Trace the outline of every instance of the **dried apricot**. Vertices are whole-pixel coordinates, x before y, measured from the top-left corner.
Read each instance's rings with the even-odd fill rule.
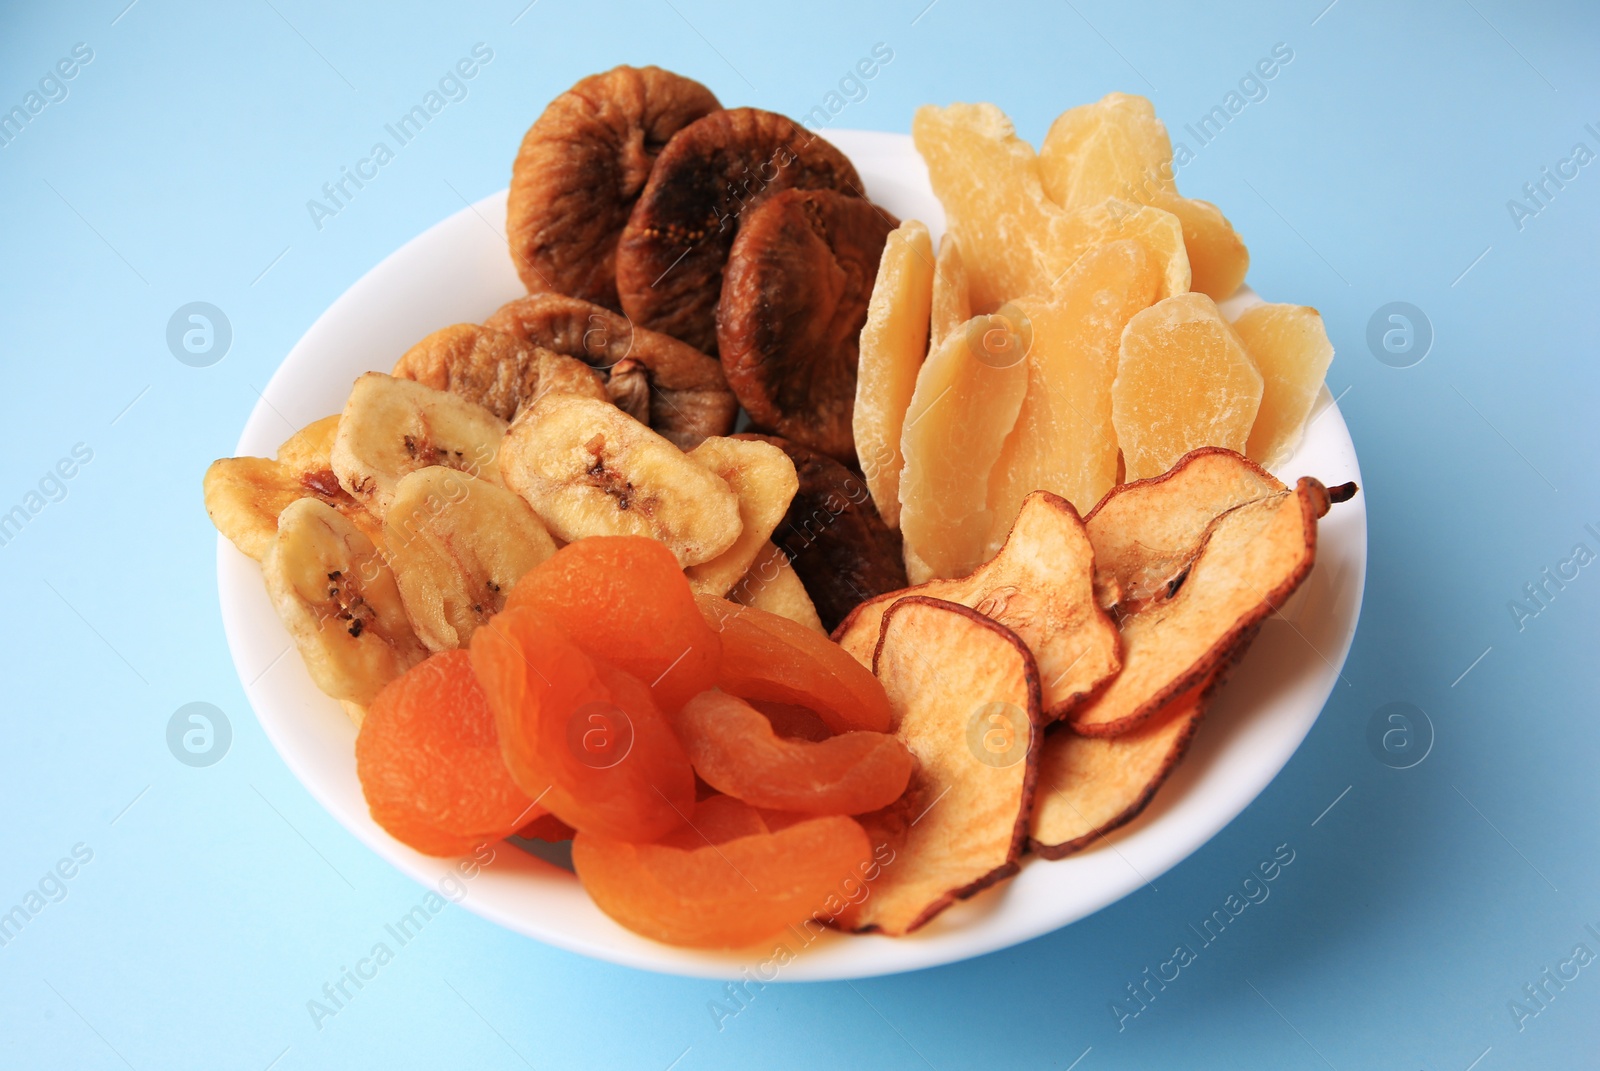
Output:
[[[828,902],[838,899],[838,889],[871,867],[873,852],[866,833],[855,820],[841,815],[806,819],[774,832],[743,836],[693,849],[661,844],[624,843],[581,832],[573,841],[573,863],[580,880],[601,910],[632,931],[671,945],[713,948],[740,948],[815,917],[826,917]]]
[[[914,761],[904,745],[888,733],[848,732],[817,742],[782,739],[766,716],[738,697],[711,690],[689,700],[672,721],[698,775],[720,791],[758,807],[808,814],[859,814],[889,805],[901,795],[911,775]]]
[[[891,710],[883,687],[869,671],[829,638],[787,618],[711,596],[700,595],[695,598],[706,621],[721,634],[722,656],[715,684],[723,690],[744,699],[792,704],[813,709],[834,732],[861,730],[883,733],[891,726]]]
[[[524,575],[508,596],[506,608],[531,607],[545,614],[585,653],[629,672],[648,684],[659,708],[669,712],[677,709],[685,700],[715,683],[722,642],[698,611],[688,582],[671,552],[655,540],[633,536],[594,536],[568,545]]]
[[[575,829],[619,840],[650,841],[680,824],[694,806],[694,776],[685,753],[643,682],[594,659],[564,634],[552,618],[529,606],[505,610],[473,634],[471,661],[495,714],[503,759],[519,787]]]
[[[358,776],[373,819],[397,839],[426,854],[453,855],[468,852],[480,842],[507,837],[539,812],[532,798],[516,784],[503,762],[493,713],[465,650],[441,652],[418,664],[383,688],[372,701],[358,734],[355,749]]]
[[[692,850],[711,844],[720,844],[737,838],[771,832],[760,811],[744,801],[727,795],[716,793],[698,800],[690,818],[685,824],[661,837],[656,844]]]

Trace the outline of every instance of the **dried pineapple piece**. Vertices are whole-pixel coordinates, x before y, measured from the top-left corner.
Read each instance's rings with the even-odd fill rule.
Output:
[[[1231,325],[1263,377],[1264,389],[1261,404],[1245,452],[1252,459],[1269,466],[1284,460],[1297,445],[1334,353],[1317,309],[1287,304],[1264,304],[1246,310]]]
[[[936,259],[931,301],[929,346],[930,350],[938,347],[944,339],[964,325],[972,316],[970,285],[964,260],[960,251],[960,243],[955,233],[947,231],[941,239]]]

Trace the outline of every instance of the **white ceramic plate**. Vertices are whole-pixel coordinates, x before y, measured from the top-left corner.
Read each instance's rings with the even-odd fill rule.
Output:
[[[633,935],[596,910],[571,873],[508,845],[497,846],[495,861],[467,882],[463,906],[502,926],[561,948],[630,966],[684,975],[734,979],[746,968],[787,980],[821,980],[879,975],[957,961],[1010,946],[1083,918],[1152,880],[1196,850],[1244,809],[1282,768],[1312,726],[1338,679],[1356,627],[1367,565],[1364,497],[1334,508],[1321,526],[1317,567],[1300,593],[1263,631],[1209,713],[1186,760],[1140,818],[1097,846],[1062,861],[1029,860],[1015,879],[954,907],[912,938],[822,936],[804,948],[795,935],[786,939],[793,961],[778,965],[777,944],[744,954],[711,954],[670,948]],[[236,453],[269,457],[295,428],[342,408],[353,379],[367,370],[389,370],[399,355],[425,335],[450,323],[482,321],[501,304],[523,294],[503,241],[504,191],[444,220],[398,250],[351,287],[318,319],[280,366],[244,428]],[[268,600],[256,565],[219,537],[219,586],[222,614],[233,659],[261,724],[286,763],[316,799],[373,850],[421,883],[436,888],[455,864],[420,855],[391,839],[368,816],[355,773],[353,727],[338,705],[314,688]],[[938,237],[944,218],[909,136],[835,130],[828,135],[858,167],[871,197],[902,218],[922,218]],[[1329,485],[1360,479],[1356,455],[1342,416],[1323,391],[1322,410],[1280,476],[1314,475]],[[1242,306],[1260,300],[1244,292],[1228,304]]]

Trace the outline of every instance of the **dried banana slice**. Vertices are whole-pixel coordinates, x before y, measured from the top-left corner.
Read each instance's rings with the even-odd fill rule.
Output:
[[[711,436],[687,454],[726,481],[738,498],[742,530],[733,545],[715,558],[685,570],[694,591],[723,597],[745,575],[762,551],[771,547],[768,539],[786,513],[799,485],[795,466],[784,451],[767,442]]]
[[[278,461],[299,473],[311,473],[331,471],[330,453],[340,419],[339,414],[333,414],[313,422],[295,433],[279,447],[276,456]]]
[[[669,546],[682,566],[699,565],[729,550],[742,530],[738,497],[721,477],[689,458],[673,444],[612,405],[572,395],[549,394],[521,414],[506,437],[499,460],[505,485],[523,497],[556,536],[568,542],[596,534],[631,534],[649,536]]]
[[[214,526],[242,552],[258,562],[264,557],[276,532],[279,514],[289,503],[312,497],[338,510],[370,538],[378,539],[379,523],[350,496],[326,467],[319,470],[302,471],[276,460],[254,457],[220,458],[209,467],[203,479],[205,509]]]
[[[428,655],[408,621],[392,571],[372,541],[335,509],[313,498],[290,502],[278,519],[277,532],[261,563],[268,594],[295,643],[315,684],[330,697],[364,706],[390,681]]]
[[[406,473],[434,465],[444,465],[500,484],[496,457],[507,424],[484,407],[450,393],[372,371],[356,379],[340,421],[331,452],[332,468],[341,486],[375,515],[383,518],[392,500],[396,484]]]
[[[398,483],[384,522],[385,543],[404,608],[418,637],[432,652],[464,647],[477,627],[502,608],[512,586],[524,573],[556,552],[555,542],[526,502],[503,488],[447,467],[435,466],[407,474]]]

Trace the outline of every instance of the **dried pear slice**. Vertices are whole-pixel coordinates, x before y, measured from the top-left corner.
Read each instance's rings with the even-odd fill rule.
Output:
[[[873,599],[857,607],[833,635],[837,642],[864,664],[869,664],[878,641],[882,622],[891,605],[908,596],[927,596],[965,605],[1013,630],[1034,655],[1040,676],[1045,714],[1050,719],[1062,718],[1118,672],[1121,662],[1117,628],[1096,602],[1092,579],[1094,552],[1081,521],[1069,501],[1042,490],[1027,497],[1005,544],[996,556],[965,579],[938,580]]]
[[[1137,728],[1178,695],[1196,685],[1237,653],[1239,644],[1269,614],[1281,606],[1310,572],[1315,558],[1317,522],[1333,501],[1342,501],[1355,492],[1352,484],[1331,490],[1307,476],[1291,491],[1279,491],[1233,507],[1215,517],[1189,555],[1160,555],[1158,568],[1140,569],[1137,582],[1123,586],[1123,600],[1116,609],[1123,646],[1123,669],[1103,691],[1071,714],[1072,726],[1083,735],[1112,736]],[[1158,517],[1172,498],[1182,499],[1184,481],[1159,482],[1146,506]],[[1092,514],[1087,524],[1091,540],[1095,540],[1097,524]],[[1164,573],[1168,579],[1158,585],[1149,582]]]
[[[548,394],[521,414],[507,435],[499,457],[504,485],[522,496],[554,534],[568,543],[591,535],[641,535],[657,539],[671,549],[681,565],[690,566],[711,560],[731,547],[740,534],[739,499],[721,477],[689,458],[673,444],[612,405],[576,395]]]
[[[817,611],[805,587],[782,549],[769,543],[753,563],[747,573],[728,593],[728,598],[733,602],[779,615],[821,633],[826,634]]]
[[[737,496],[741,527],[739,536],[729,548],[711,560],[686,568],[691,587],[697,592],[723,596],[739,581],[765,549],[772,547],[768,539],[786,513],[799,486],[795,466],[784,451],[768,442],[710,436],[688,453],[689,458],[721,477]]]
[[[886,616],[874,663],[896,716],[895,733],[918,760],[906,793],[892,806],[860,818],[882,860],[887,846],[894,854],[868,886],[871,892],[840,920],[847,929],[902,935],[920,928],[952,904],[1016,873],[1027,831],[1037,771],[1041,714],[1038,674],[1031,655],[1017,635],[968,607],[915,595],[897,602]]]
[[[1334,354],[1320,315],[1315,308],[1285,304],[1263,304],[1246,310],[1231,325],[1262,376],[1264,389],[1260,408],[1250,432],[1246,452],[1249,457],[1268,466],[1283,461],[1299,441]]]
[[[926,225],[910,219],[887,236],[859,343],[859,357],[852,423],[857,458],[879,514],[890,528],[899,528],[899,487],[903,458],[899,445],[906,412],[910,404],[918,373],[928,353],[930,313],[934,283],[933,250]]]

